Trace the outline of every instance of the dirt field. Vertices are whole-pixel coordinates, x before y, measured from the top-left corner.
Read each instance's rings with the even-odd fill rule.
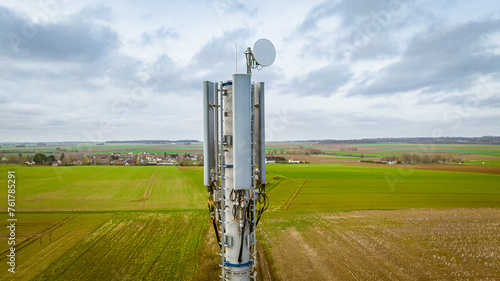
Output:
[[[417,210],[374,211],[354,211],[346,213],[321,213],[280,217],[279,213],[267,219],[260,228],[261,243],[269,247],[277,275],[280,280],[454,280],[460,279],[475,280],[498,280],[500,276],[500,209],[455,209],[439,210],[421,209]]]

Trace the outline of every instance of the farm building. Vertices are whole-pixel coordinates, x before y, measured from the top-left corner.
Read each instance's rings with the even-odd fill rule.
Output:
[[[275,164],[276,163],[274,159],[267,159],[266,157],[265,162],[265,164]]]

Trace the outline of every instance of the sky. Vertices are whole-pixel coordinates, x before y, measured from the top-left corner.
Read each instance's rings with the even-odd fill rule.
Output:
[[[288,1],[199,0],[195,1],[90,1],[46,0],[38,1],[2,0],[0,7],[0,142],[83,141],[98,142],[116,140],[202,139],[202,81],[227,81],[236,72],[245,73],[245,49],[262,37],[274,43],[277,55],[273,65],[253,72],[252,81],[266,83],[266,140],[352,139],[386,137],[500,136],[500,4],[496,1],[400,1],[396,0]]]

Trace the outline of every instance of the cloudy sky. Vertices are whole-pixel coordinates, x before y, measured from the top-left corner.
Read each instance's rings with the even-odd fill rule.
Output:
[[[202,80],[229,80],[237,67],[240,73],[245,71],[244,50],[260,38],[267,38],[275,44],[277,55],[274,65],[253,73],[253,80],[266,82],[267,140],[347,139],[376,137],[457,136],[500,135],[500,6],[497,1],[374,1],[370,0],[328,1],[313,0],[303,1],[130,1],[50,0],[34,1],[2,0],[0,7],[0,142],[17,141],[95,141],[153,139],[202,139]],[[235,43],[238,58],[235,64]]]

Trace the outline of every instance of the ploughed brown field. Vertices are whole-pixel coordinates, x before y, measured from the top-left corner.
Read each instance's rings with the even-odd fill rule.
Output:
[[[259,280],[461,280],[498,280],[500,276],[500,209],[411,209],[386,211],[380,210],[285,215],[269,214],[259,227]],[[212,274],[198,280],[216,280],[219,273],[215,255],[217,249],[213,235],[208,235],[209,242],[203,246],[202,252],[211,253],[205,261],[205,272]]]

